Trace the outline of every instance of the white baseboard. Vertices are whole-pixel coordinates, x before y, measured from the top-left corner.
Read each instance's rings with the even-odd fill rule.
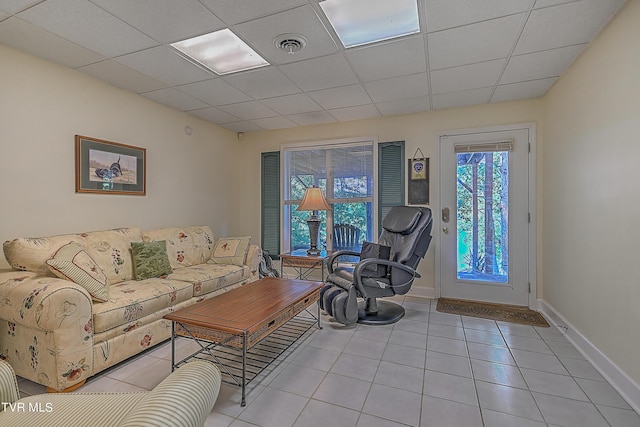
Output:
[[[582,354],[617,391],[637,413],[640,413],[640,386],[583,335],[552,306],[547,302],[543,300],[538,300],[540,310],[552,323]]]

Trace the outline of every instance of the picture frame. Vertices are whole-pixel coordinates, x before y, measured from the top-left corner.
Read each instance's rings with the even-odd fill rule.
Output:
[[[76,193],[118,194],[123,195],[146,195],[146,149],[125,144],[79,135],[75,135],[75,144],[76,188]]]

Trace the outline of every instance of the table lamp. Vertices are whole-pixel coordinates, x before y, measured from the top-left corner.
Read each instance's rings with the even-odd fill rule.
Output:
[[[306,250],[308,255],[319,255],[321,251],[317,247],[320,224],[320,220],[317,215],[318,210],[330,210],[331,208],[324,197],[321,189],[317,187],[313,187],[305,189],[305,194],[302,201],[296,211],[312,211],[311,217],[307,220],[310,236],[310,249]]]

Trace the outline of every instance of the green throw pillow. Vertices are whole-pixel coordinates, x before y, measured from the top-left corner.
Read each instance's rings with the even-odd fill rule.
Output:
[[[108,282],[105,274],[93,259],[88,254],[80,244],[71,242],[58,249],[51,259],[45,261],[49,268],[57,277],[71,281],[80,285],[88,291],[94,301],[103,302],[109,300]]]
[[[171,274],[172,270],[167,253],[166,244],[166,240],[161,241],[141,242],[131,242],[133,263],[135,279],[140,280]]]

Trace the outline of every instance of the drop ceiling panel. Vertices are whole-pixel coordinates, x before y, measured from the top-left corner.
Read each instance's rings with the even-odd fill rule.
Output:
[[[9,14],[15,14],[29,7],[41,2],[43,0],[0,0],[0,10],[5,12]]]
[[[346,108],[333,109],[329,111],[331,115],[340,121],[346,121],[380,117],[380,114],[374,105],[361,105],[363,106],[345,107]]]
[[[346,57],[356,73],[362,81],[370,81],[388,78],[402,75],[406,75],[424,72],[426,71],[426,59],[424,43],[424,37],[419,35],[390,42],[369,46],[351,49],[345,53]]]
[[[526,11],[534,6],[535,0],[485,0],[481,1],[475,0],[427,0],[427,31],[428,33],[461,26],[482,21],[510,15]]]
[[[494,59],[504,58],[508,56],[525,22],[526,14],[519,14],[447,30],[428,35],[429,59],[429,64],[432,70],[459,66]]]
[[[94,3],[156,40],[165,43],[171,43],[224,28],[225,24],[204,6],[196,0],[134,0],[90,0]]]
[[[11,16],[11,14],[7,12],[0,10],[0,21],[1,21]]]
[[[373,102],[393,101],[405,98],[424,96],[428,95],[427,77],[426,73],[413,74],[415,75],[398,77],[370,82],[364,84],[365,89],[371,98]]]
[[[113,85],[138,94],[158,90],[166,87],[167,85],[146,75],[125,66],[113,60],[107,60],[77,68],[77,70],[102,80]]]
[[[213,107],[207,108],[187,111],[192,115],[196,116],[208,121],[218,124],[223,124],[232,122],[236,122],[240,120],[239,118],[219,109],[219,108]]]
[[[512,101],[522,99],[536,98],[544,95],[558,78],[548,78],[539,80],[502,85],[497,87],[490,102]]]
[[[208,105],[188,95],[173,88],[168,88],[141,94],[144,96],[155,101],[179,110],[184,111],[208,107]]]
[[[295,114],[293,113],[303,112],[318,111],[322,109],[309,95],[301,93],[290,95],[261,100],[262,103],[282,115]]]
[[[115,58],[116,61],[165,83],[172,85],[179,85],[209,79],[215,74],[209,72],[185,59],[170,47],[162,45],[149,49],[122,56]]]
[[[65,66],[74,68],[100,61],[105,59],[105,57],[56,35],[15,17],[12,17],[0,22],[0,39],[3,43],[15,48]]]
[[[464,90],[481,88],[495,85],[497,82],[503,69],[506,60],[502,59],[492,61],[435,71],[431,73],[431,88],[433,94],[439,94]]]
[[[303,5],[308,4],[307,0],[270,0],[266,1],[248,0],[200,0],[200,2],[206,6],[228,25],[235,24],[262,17]]]
[[[584,0],[580,1],[532,11],[514,52],[516,55],[589,42],[593,36],[607,21],[613,12],[622,4],[624,0]]]
[[[258,126],[249,121],[240,121],[236,122],[226,123],[224,127],[230,130],[237,132],[247,132],[263,130]]]
[[[223,80],[252,97],[258,99],[288,95],[300,92],[300,89],[289,80],[284,74],[274,67],[264,67],[259,69],[231,75],[223,77]]]
[[[84,0],[47,0],[18,14],[21,19],[31,23],[107,57],[114,57],[154,46],[157,42],[95,5]]]
[[[271,118],[257,119],[251,120],[251,124],[252,123],[258,126],[263,129],[269,130],[296,127],[297,125],[293,122],[285,117],[273,117]]]
[[[320,124],[336,122],[337,120],[326,111],[320,111],[316,112],[311,112],[289,115],[287,117],[299,126],[303,126]]]
[[[312,98],[325,109],[331,109],[348,107],[369,104],[372,102],[369,96],[362,85],[358,84],[310,92],[309,95]]]
[[[219,78],[215,78],[209,80],[178,86],[177,89],[207,103],[212,106],[216,106],[251,101],[250,97]]]
[[[358,81],[349,64],[341,54],[335,54],[327,56],[283,65],[279,67],[289,78],[293,82],[305,91],[311,91],[357,83]]]
[[[515,56],[511,57],[508,63],[500,82],[502,84],[519,82],[559,76],[575,59],[582,51],[587,46],[583,44],[528,54]]]
[[[382,115],[387,116],[416,113],[430,110],[430,98],[426,96],[420,97],[377,103],[375,104],[378,110]]]
[[[264,58],[270,63],[275,65],[288,63],[330,54],[334,53],[338,50],[337,46],[318,18],[311,6],[304,6],[233,26],[231,30],[255,49]],[[277,48],[273,41],[276,36],[288,33],[297,34],[304,37],[309,43],[301,50],[292,54]]]
[[[258,119],[279,116],[276,112],[257,101],[250,101],[241,103],[222,106],[219,107],[220,109],[238,117],[244,120]]]
[[[491,98],[493,87],[484,88],[468,90],[464,91],[433,95],[432,100],[434,110],[435,109],[447,109],[488,103]]]

